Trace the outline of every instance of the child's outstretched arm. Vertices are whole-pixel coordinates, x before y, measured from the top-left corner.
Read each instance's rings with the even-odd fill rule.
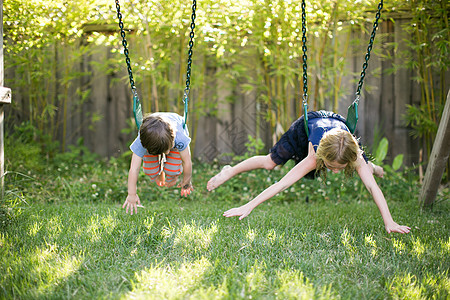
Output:
[[[397,224],[393,219],[390,213],[387,203],[383,194],[381,190],[375,180],[372,172],[369,165],[365,161],[361,154],[358,158],[356,170],[364,184],[372,196],[382,216],[385,226],[386,231],[389,233],[393,232],[404,233],[410,233],[410,227]]]
[[[271,198],[280,192],[286,189],[299,180],[311,171],[316,168],[316,162],[315,153],[313,147],[311,143],[309,143],[309,155],[294,167],[278,182],[272,185],[261,193],[255,198],[246,204],[242,206],[237,208],[233,208],[225,212],[224,212],[223,216],[228,217],[239,216],[239,220],[241,220],[250,214],[253,209],[263,202]]]
[[[142,163],[142,158],[137,155],[133,153],[129,172],[128,177],[128,195],[124,204],[122,208],[126,208],[126,214],[130,209],[130,214],[133,215],[133,208],[137,214],[137,205],[141,205],[139,197],[137,194],[137,183],[141,165]]]
[[[193,191],[192,178],[192,162],[191,158],[190,147],[188,146],[185,150],[181,151],[180,154],[182,162],[183,172],[183,179],[179,186],[181,187],[181,195],[186,197]]]

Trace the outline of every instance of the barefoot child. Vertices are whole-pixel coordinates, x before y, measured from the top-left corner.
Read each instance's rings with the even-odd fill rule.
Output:
[[[409,233],[410,227],[399,225],[393,220],[382,192],[374,179],[373,174],[382,178],[384,172],[382,168],[367,161],[359,147],[358,143],[345,124],[345,119],[341,116],[331,112],[320,111],[308,113],[308,120],[309,139],[305,132],[303,117],[294,122],[286,133],[280,139],[270,151],[268,156],[254,156],[232,167],[228,166],[224,167],[221,172],[209,180],[206,188],[211,191],[239,173],[260,168],[271,170],[277,165],[281,165],[294,158],[296,164],[282,179],[265,190],[255,198],[243,206],[225,211],[224,216],[228,217],[239,216],[240,220],[249,215],[254,208],[287,188],[305,176],[311,178],[328,169],[335,173],[343,170],[347,175],[351,175],[355,170],[372,196],[381,214],[387,232]]]
[[[139,197],[137,194],[137,182],[142,161],[144,173],[150,177],[151,181],[155,181],[158,186],[173,187],[176,183],[179,176],[183,171],[183,178],[180,184],[182,196],[187,196],[194,190],[191,182],[192,166],[189,144],[191,140],[189,134],[187,127],[183,129],[183,118],[177,114],[173,113],[155,113],[145,117],[140,128],[138,136],[129,148],[133,151],[128,178],[128,195],[123,207],[133,215],[133,208],[137,214],[137,207],[141,205]]]

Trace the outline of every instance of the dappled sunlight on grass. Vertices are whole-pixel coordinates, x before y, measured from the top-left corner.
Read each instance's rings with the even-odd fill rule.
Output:
[[[54,216],[48,220],[45,225],[47,227],[47,231],[51,239],[56,239],[61,232],[64,226],[62,223],[60,216]]]
[[[28,235],[30,235],[32,237],[36,236],[36,234],[40,231],[42,227],[42,221],[38,222],[37,221],[32,223],[28,230]]]
[[[200,286],[203,279],[203,275],[212,267],[212,265],[207,258],[203,257],[198,260],[191,262],[184,262],[177,266],[166,265],[162,262],[158,263],[156,262],[150,267],[135,274],[135,280],[132,281],[132,291],[128,295],[131,297],[158,299],[177,299],[182,298],[192,293],[194,289]]]
[[[395,252],[399,254],[403,254],[405,252],[406,248],[406,246],[404,242],[394,237],[392,239],[392,245],[394,248]]]
[[[101,237],[101,228],[99,220],[99,216],[96,214],[91,217],[88,224],[86,228],[85,227],[86,232],[90,238],[90,241],[93,242],[99,241]]]
[[[444,240],[440,240],[441,248],[443,252],[443,254],[448,256],[449,254],[450,256],[450,236],[446,241]]]
[[[371,254],[374,258],[376,256],[378,252],[378,248],[377,247],[376,242],[373,237],[372,234],[366,234],[364,238],[365,244],[365,245],[371,249]]]
[[[357,249],[355,245],[353,244],[355,243],[354,238],[349,232],[347,228],[345,228],[342,233],[341,236],[341,242],[342,244],[345,248],[349,255],[350,254],[352,258]]]
[[[416,255],[418,259],[422,258],[425,252],[425,245],[421,242],[420,238],[413,238],[412,241],[413,245],[412,246],[412,253]]]
[[[335,299],[339,298],[332,295],[331,286],[317,290],[314,286],[303,274],[303,273],[297,270],[278,270],[277,273],[277,279],[279,286],[278,290],[275,292],[278,299]]]
[[[84,257],[70,255],[60,249],[61,247],[56,244],[46,243],[43,247],[39,247],[23,256],[20,261],[26,260],[32,267],[28,273],[22,274],[23,277],[16,281],[17,293],[25,286],[29,288],[29,293],[37,297],[43,296],[54,290],[58,285],[61,282],[66,278],[77,272],[81,265]],[[31,282],[34,284],[32,286],[28,286]]]
[[[185,224],[176,232],[174,242],[174,247],[182,250],[182,252],[194,253],[207,250],[211,243],[213,236],[217,233],[218,229],[216,224],[212,223],[209,227],[204,228],[198,225],[195,220],[192,220],[190,224]]]
[[[99,242],[105,235],[109,235],[116,227],[118,223],[117,218],[117,212],[108,212],[107,214],[101,215],[94,213],[86,220],[73,224],[76,228],[75,233],[75,237],[92,242]]]
[[[263,290],[267,289],[268,282],[267,281],[265,274],[265,269],[264,264],[257,261],[255,261],[255,264],[251,267],[249,272],[245,275],[245,281],[247,289],[247,293],[251,294],[253,292],[263,291]]]
[[[394,299],[424,299],[428,298],[437,299],[447,299],[450,295],[450,280],[448,276],[448,271],[440,275],[425,274],[421,280],[417,278],[417,276],[410,273],[407,273],[394,276],[390,281],[387,286],[390,296]]]
[[[255,239],[257,235],[255,230],[251,228],[249,228],[246,234],[246,237],[249,243],[252,243]]]
[[[285,241],[284,236],[283,234],[277,234],[277,231],[274,229],[272,227],[266,235],[266,238],[271,246],[272,245],[273,245],[277,243],[277,242],[282,243]]]

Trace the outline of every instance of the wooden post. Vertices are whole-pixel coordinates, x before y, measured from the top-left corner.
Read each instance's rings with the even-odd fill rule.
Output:
[[[419,200],[423,207],[431,207],[434,203],[441,180],[444,171],[450,154],[450,91],[449,89],[446,102],[432,151],[427,167],[425,175],[424,183],[421,190]]]
[[[4,189],[4,133],[3,135],[4,129],[3,123],[4,121],[4,104],[11,104],[11,90],[3,87],[4,83],[4,76],[3,53],[3,0],[0,0],[0,165],[1,187],[1,198],[3,201]]]

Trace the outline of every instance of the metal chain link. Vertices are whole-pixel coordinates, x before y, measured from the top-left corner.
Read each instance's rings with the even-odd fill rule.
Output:
[[[380,18],[381,14],[381,11],[383,7],[383,0],[380,0],[380,3],[378,4],[378,8],[373,26],[373,29],[370,38],[369,43],[365,57],[365,60],[363,64],[359,82],[357,87],[356,96],[354,103],[360,102],[359,101],[361,91],[364,80],[365,75],[366,73],[365,72],[368,66],[368,62],[370,58],[370,55],[378,26],[378,22]]]
[[[189,35],[190,37],[188,55],[187,65],[186,80],[186,87],[184,91],[184,96],[183,100],[184,104],[184,119],[183,128],[186,126],[188,114],[188,108],[189,98],[190,86],[191,70],[192,58],[194,42],[194,31],[195,27],[196,9],[196,0],[193,0],[192,11],[191,20],[191,24],[190,26],[191,30]]]
[[[192,57],[193,51],[192,51],[194,43],[194,31],[195,27],[196,9],[196,0],[193,0],[192,11],[191,22],[191,26],[190,24],[191,31],[189,35],[190,37],[188,55],[187,66],[186,85],[186,89],[190,89],[190,81],[191,71]]]
[[[115,0],[117,15],[119,22],[120,34],[122,38],[122,44],[124,48],[124,54],[126,58],[127,70],[129,75],[129,79],[132,92],[134,96],[137,96],[137,93],[135,83],[133,77],[130,58],[129,57],[129,51],[127,46],[128,46],[125,35],[124,25],[122,19],[122,15],[120,11],[120,7],[119,0]]]
[[[303,54],[302,58],[303,64],[303,104],[307,103],[308,93],[307,95],[308,90],[307,83],[307,50],[306,41],[307,43],[306,34],[306,19],[305,4],[305,0],[302,0],[301,6],[302,10],[302,46]]]
[[[302,0],[301,6],[302,12],[302,48],[303,54],[302,58],[303,64],[303,108],[304,128],[306,133],[309,138],[308,119],[308,100],[307,73],[307,50],[306,41],[307,43],[306,34],[306,9],[305,0]]]

